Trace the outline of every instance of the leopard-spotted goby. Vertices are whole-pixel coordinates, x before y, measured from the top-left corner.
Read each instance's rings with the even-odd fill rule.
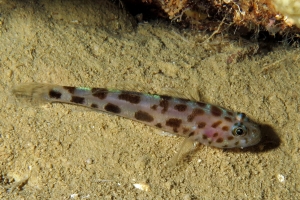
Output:
[[[137,92],[116,90],[101,88],[74,87],[53,85],[49,84],[32,83],[18,86],[13,91],[18,95],[25,95],[43,99],[52,102],[70,103],[83,106],[110,113],[141,122],[148,125],[179,136],[190,138],[192,141],[199,142],[206,145],[221,148],[231,148],[238,147],[243,148],[257,144],[261,138],[261,134],[257,124],[250,120],[245,114],[237,112],[233,112],[217,106],[201,102],[190,101],[190,100],[161,95],[146,94]]]

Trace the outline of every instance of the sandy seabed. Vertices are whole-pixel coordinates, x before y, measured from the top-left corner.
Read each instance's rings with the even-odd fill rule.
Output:
[[[133,25],[128,15],[119,7],[106,2],[88,1],[15,1],[2,0],[0,4],[0,147],[0,199],[217,199],[300,199],[300,57],[299,50],[280,44],[262,44],[241,40],[230,40],[221,35],[216,35],[213,40],[203,42],[204,34],[178,30],[165,22],[155,21]],[[38,82],[72,86],[105,87],[123,89],[132,88],[137,91],[153,93],[174,95],[191,98],[198,98],[202,101],[222,106],[234,111],[244,112],[262,126],[263,140],[259,145],[246,149],[225,150],[198,145],[195,150],[182,157],[172,166],[167,165],[181,147],[183,138],[161,136],[161,131],[127,119],[71,105],[61,104],[36,104],[27,99],[15,97],[11,91],[14,86],[31,82]]]

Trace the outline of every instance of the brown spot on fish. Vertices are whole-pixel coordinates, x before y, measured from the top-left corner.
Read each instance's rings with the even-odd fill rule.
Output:
[[[225,120],[229,122],[232,122],[232,119],[229,117],[224,117]]]
[[[151,109],[156,110],[157,109],[157,105],[154,105],[150,107]]]
[[[190,137],[195,135],[195,134],[194,130],[193,132],[192,132],[187,136]]]
[[[187,118],[187,119],[190,123],[196,116],[200,115],[203,115],[205,113],[203,109],[199,108],[195,108],[195,110],[194,108],[192,112]]]
[[[183,104],[178,104],[174,106],[174,109],[178,110],[179,112],[183,112],[187,109],[187,105]]]
[[[164,100],[171,100],[172,98],[172,97],[164,95],[160,95],[160,98]]]
[[[239,144],[239,141],[238,141],[234,143],[236,146]]]
[[[215,132],[213,135],[213,137],[217,137],[218,136],[218,132]]]
[[[186,134],[189,130],[189,128],[183,127],[182,130],[183,128],[183,133]]]
[[[100,99],[105,99],[107,97],[108,91],[107,89],[103,88],[92,88],[91,91],[93,96],[94,96]]]
[[[98,105],[93,103],[92,105],[91,103],[91,107],[94,108],[98,108]]]
[[[235,139],[234,138],[233,136],[230,136],[226,139],[231,140]]]
[[[227,126],[223,126],[222,129],[224,131],[228,131],[229,129],[229,127]]]
[[[159,105],[160,106],[163,108],[161,112],[164,113],[168,110],[169,104],[168,98],[169,99],[171,98],[167,96],[161,96],[162,99],[160,100]]]
[[[222,111],[219,107],[212,105],[210,109],[211,110],[211,114],[215,116],[221,116],[222,115]]]
[[[205,141],[208,137],[206,134],[203,134],[202,137]]]
[[[180,126],[182,122],[182,120],[180,119],[175,118],[171,118],[166,121],[166,125],[172,127],[178,127],[176,128],[180,127]]]
[[[224,141],[223,138],[219,138],[215,141],[218,143],[222,143]]]
[[[157,123],[155,126],[159,128],[163,128],[162,127],[161,123]]]
[[[84,102],[84,98],[83,97],[73,96],[72,97],[70,101],[71,102],[79,104],[83,104]]]
[[[212,125],[213,128],[215,128],[219,126],[219,125],[223,122],[219,120],[219,121],[214,122]]]
[[[198,128],[204,128],[206,125],[206,123],[204,122],[199,122],[198,124]]]
[[[74,92],[76,88],[74,87],[67,86],[63,86],[64,89],[68,90],[69,93],[74,94]]]
[[[135,118],[138,120],[147,122],[151,122],[155,119],[148,113],[146,112],[140,110],[139,112],[138,110],[135,114]]]
[[[227,145],[223,145],[222,148],[227,148],[229,146]]]
[[[178,130],[177,130],[180,126],[182,122],[182,120],[180,119],[175,118],[171,118],[167,120],[166,123],[167,126],[173,127],[173,131],[176,132],[178,132]]]
[[[120,113],[121,111],[120,107],[116,105],[109,103],[105,105],[104,109],[109,112],[116,113]]]
[[[229,111],[226,111],[226,112],[229,116],[233,116],[233,112]]]
[[[49,97],[51,98],[60,99],[62,94],[61,92],[53,90],[50,90],[49,93]]]
[[[137,104],[141,101],[141,97],[137,94],[131,93],[122,93],[118,96],[120,100],[128,101],[129,102],[133,104]]]
[[[206,107],[207,104],[202,102],[196,102],[198,106],[203,107],[203,108]]]

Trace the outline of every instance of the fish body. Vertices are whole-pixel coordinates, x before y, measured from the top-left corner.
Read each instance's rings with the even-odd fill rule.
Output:
[[[96,88],[76,87],[52,85],[48,84],[33,83],[19,86],[14,89],[14,93],[18,95],[24,95],[45,100],[52,102],[57,102],[74,104],[83,106],[110,113],[137,121],[173,134],[179,136],[187,137],[193,141],[202,143],[203,144],[220,148],[233,148],[238,147],[242,148],[255,145],[261,140],[261,134],[257,124],[252,121],[243,113],[229,111],[221,107],[201,102],[190,101],[190,100],[162,95],[145,94],[137,92],[117,90],[112,90],[104,88]]]

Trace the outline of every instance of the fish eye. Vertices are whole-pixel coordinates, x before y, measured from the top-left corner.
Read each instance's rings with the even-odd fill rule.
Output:
[[[245,126],[243,125],[235,125],[237,126],[233,128],[232,133],[233,135],[238,136],[243,136],[247,134],[247,130]]]

